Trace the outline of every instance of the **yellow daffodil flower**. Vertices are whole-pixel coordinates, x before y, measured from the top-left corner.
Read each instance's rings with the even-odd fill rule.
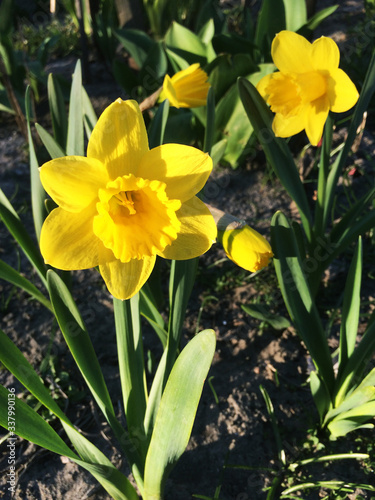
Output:
[[[166,75],[163,83],[163,87],[159,99],[160,103],[161,102],[168,98],[171,106],[178,108],[193,108],[206,105],[208,92],[210,85],[207,81],[208,77],[204,70],[201,69],[199,63],[196,63],[170,77]]]
[[[353,83],[343,70],[339,69],[340,54],[337,44],[330,38],[322,37],[311,43],[301,36],[293,32],[287,31],[281,31],[273,40],[271,52],[273,60],[279,71],[262,78],[257,86],[258,91],[267,101],[275,115],[272,127],[276,136],[283,137],[289,137],[298,133],[305,129],[311,144],[315,146],[319,143],[329,111],[338,112],[345,112],[354,106],[358,99],[358,93]]]
[[[267,240],[244,222],[210,205],[207,205],[213,216],[217,225],[218,232],[217,239],[221,243],[228,258],[244,269],[253,272],[260,270],[267,266],[273,256],[271,247]]]
[[[210,248],[216,237],[217,232],[214,220],[205,204],[195,196],[203,187],[212,169],[212,160],[208,155],[192,147],[175,144],[168,144],[149,150],[146,130],[142,115],[136,102],[118,99],[107,108],[100,117],[92,133],[88,144],[87,157],[69,156],[52,160],[43,165],[40,170],[41,181],[46,191],[59,206],[50,213],[43,224],[40,241],[41,251],[46,263],[63,270],[78,270],[99,266],[99,270],[111,294],[116,298],[127,299],[136,294],[147,280],[154,266],[156,255],[168,259],[185,260],[201,255]]]

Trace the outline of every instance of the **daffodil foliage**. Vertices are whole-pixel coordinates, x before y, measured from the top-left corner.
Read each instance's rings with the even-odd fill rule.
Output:
[[[103,112],[91,135],[87,150],[87,157],[69,156],[52,160],[43,165],[40,170],[41,181],[46,191],[58,205],[48,216],[42,227],[40,243],[41,251],[46,263],[63,270],[87,269],[98,266],[109,290],[115,298],[126,299],[136,294],[148,278],[154,266],[156,256],[178,260],[190,259],[201,255],[210,248],[216,237],[216,225],[208,209],[195,195],[202,189],[212,169],[212,159],[199,150],[186,145],[168,144],[149,150],[146,130],[142,115],[136,102],[118,99]]]
[[[317,146],[322,136],[323,130],[329,111],[338,112],[344,112],[350,109],[356,104],[359,95],[353,83],[343,70],[339,69],[340,54],[337,44],[330,38],[322,37],[311,43],[303,37],[293,32],[284,30],[274,37],[271,50],[273,60],[279,71],[264,77],[257,86],[258,90],[270,106],[272,111],[276,114],[273,123],[273,130],[276,136],[283,137],[289,137],[305,130],[311,144]]]

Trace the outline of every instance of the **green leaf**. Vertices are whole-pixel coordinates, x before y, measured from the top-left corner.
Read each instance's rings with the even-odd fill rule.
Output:
[[[337,385],[335,404],[336,407],[340,405],[352,386],[356,387],[358,384],[358,380],[362,379],[363,372],[366,370],[367,364],[372,357],[375,350],[375,322],[369,322],[368,326],[361,340],[348,360],[343,370],[342,374],[338,377],[336,385]]]
[[[31,185],[31,189],[32,209],[35,232],[37,239],[39,242],[41,228],[47,214],[45,209],[44,202],[46,195],[40,180],[38,160],[37,160],[32,137],[30,123],[30,112],[31,108],[30,95],[30,87],[27,87],[25,97],[26,115],[28,136],[29,150],[30,177]]]
[[[51,311],[53,311],[51,304],[49,301],[33,284],[14,269],[3,261],[0,259],[0,279],[5,280],[22,289],[28,293],[32,297],[37,300],[48,309]]]
[[[336,11],[339,5],[334,5],[321,10],[314,14],[308,21],[305,26],[302,27],[299,31],[300,34],[306,37],[310,35],[321,23],[324,20]]]
[[[162,84],[165,74],[167,73],[168,67],[167,57],[163,47],[160,42],[151,46],[146,59],[139,74],[139,81],[142,82],[142,86],[146,91],[147,95],[149,95],[156,91]]]
[[[15,401],[16,427],[16,434],[21,437],[55,453],[74,459],[78,459],[78,457],[64,442],[61,438],[46,421],[25,403],[16,397],[12,401]],[[8,427],[8,413],[7,411],[10,392],[0,385],[0,425],[7,429]]]
[[[291,325],[290,321],[286,318],[277,314],[274,314],[269,311],[269,309],[259,304],[249,304],[247,305],[242,305],[241,307],[246,313],[255,318],[266,322],[271,325],[271,327],[277,330],[283,330],[290,327]]]
[[[338,437],[346,435],[347,433],[360,428],[372,428],[375,426],[371,423],[366,423],[375,417],[375,401],[371,401],[345,412],[339,414],[339,416],[330,421],[327,426],[333,437]]]
[[[326,190],[326,199],[324,204],[323,231],[327,226],[331,213],[333,202],[335,196],[337,183],[344,167],[348,156],[351,150],[354,141],[356,137],[358,128],[362,122],[364,114],[368,109],[371,98],[375,91],[375,87],[374,83],[375,79],[375,50],[374,51],[366,75],[359,99],[355,108],[353,117],[350,124],[347,137],[345,141],[344,146],[334,163],[328,176]]]
[[[272,219],[271,228],[271,245],[275,255],[273,260],[282,294],[292,320],[295,324],[298,333],[304,342],[320,375],[331,395],[333,390],[334,376],[331,357],[323,327],[302,266],[302,260],[299,250],[299,245],[293,230],[285,216],[281,212],[277,212]]]
[[[83,113],[84,125],[87,138],[89,139],[94,128],[98,120],[94,109],[87,93],[84,87],[82,87],[82,93]]]
[[[226,140],[228,139],[222,139],[222,140],[215,143],[212,148],[211,153],[211,157],[213,161],[213,167],[214,167],[220,162],[223,157],[224,156],[228,141]]]
[[[89,335],[86,329],[81,316],[68,288],[55,271],[49,270],[47,274],[48,286],[52,303],[59,326],[71,353],[88,386],[98,405],[115,432],[122,433],[122,429],[119,429],[110,397],[104,379],[100,365],[95,352]]]
[[[161,498],[165,481],[171,470],[185,450],[189,440],[204,382],[212,361],[215,349],[215,334],[213,330],[205,330],[192,339],[183,350],[175,363],[170,375],[161,400],[146,460],[145,471],[145,481],[144,500],[152,500]]]
[[[140,314],[146,318],[157,334],[164,348],[167,343],[167,333],[165,329],[165,323],[163,318],[156,307],[154,303],[150,297],[150,293],[147,293],[148,288],[146,283],[142,288],[140,292]]]
[[[83,156],[84,154],[83,110],[82,97],[82,79],[81,64],[79,60],[78,60],[73,74],[70,97],[67,140],[66,151],[66,155],[76,155]]]
[[[65,152],[61,148],[54,138],[40,125],[37,122],[35,126],[39,136],[41,139],[43,144],[47,150],[52,159],[61,157],[65,156]]]
[[[267,159],[286,190],[297,205],[308,241],[311,241],[311,214],[304,187],[301,181],[292,155],[286,143],[282,139],[276,138],[272,130],[273,115],[264,101],[254,86],[250,82],[243,78],[239,78],[238,82],[239,92],[244,106],[250,121],[267,157]]]
[[[211,155],[211,151],[213,144],[214,140],[215,126],[215,98],[214,93],[212,88],[210,88],[208,94],[207,98],[206,115],[206,125],[204,139],[203,151]]]
[[[277,33],[284,29],[286,25],[284,5],[282,0],[263,0],[262,6],[258,16],[255,35],[255,42],[264,57],[269,60],[269,57],[271,53],[271,43]]]
[[[9,231],[20,246],[28,259],[31,263],[37,272],[44,285],[47,286],[46,277],[46,267],[38,249],[24,227],[18,215],[2,190],[0,188],[0,216]]]
[[[146,457],[147,445],[144,427],[144,418],[146,410],[147,390],[145,375],[143,346],[140,321],[139,308],[139,294],[128,300],[113,299],[120,378],[122,391],[125,415],[129,434],[129,439],[133,452],[133,474],[140,476],[136,479],[138,484],[140,479],[143,475],[144,462]]]
[[[342,374],[348,360],[351,356],[355,348],[357,335],[361,301],[360,293],[362,270],[362,239],[360,238],[354,254],[345,284],[340,333],[339,364],[338,377]]]
[[[48,83],[47,87],[48,93],[49,105],[55,141],[59,145],[60,149],[64,151],[66,146],[67,140],[68,120],[66,111],[64,98],[59,84],[53,74],[48,74]],[[57,158],[57,156],[50,156],[53,158]],[[61,156],[65,156],[64,152]]]
[[[285,28],[290,31],[297,32],[302,26],[306,24],[307,20],[306,0],[283,0],[285,13],[286,23]]]
[[[144,64],[147,59],[148,54],[152,46],[156,43],[147,35],[143,31],[134,29],[128,29],[124,28],[113,32],[125,49],[131,56],[141,70]]]
[[[0,5],[0,42],[11,34],[13,30],[14,22],[14,10],[15,5],[13,0],[3,0]]]
[[[78,451],[83,458],[82,460],[70,449],[48,423],[25,403],[16,397],[14,399],[15,403],[16,425],[16,434],[21,437],[59,455],[66,456],[90,472],[102,485],[111,496],[116,500],[138,500],[138,497],[133,487],[125,476],[113,466],[103,453],[99,450],[83,436],[71,426],[63,422],[63,426]],[[10,392],[0,385],[0,425],[7,429],[8,427],[8,404]]]
[[[206,70],[209,75],[209,81],[215,92],[215,97],[218,102],[225,93],[236,81],[239,76],[245,76],[257,72],[259,68],[254,62],[249,54],[244,54],[240,53],[235,55],[227,54],[222,54],[217,57],[207,66]]]
[[[206,46],[200,39],[200,38],[187,28],[175,22],[174,22],[165,35],[165,43],[168,49],[172,49],[177,54],[182,57],[190,64],[199,62],[202,66],[207,63],[207,51]]]
[[[149,144],[150,150],[163,144],[165,129],[168,120],[169,112],[169,101],[165,99],[158,108],[156,113],[150,125],[148,133],[149,140]]]
[[[314,371],[310,373],[310,389],[316,406],[320,417],[320,422],[323,423],[324,419],[329,408],[331,404],[331,398],[326,386],[324,382],[321,378],[318,373]]]

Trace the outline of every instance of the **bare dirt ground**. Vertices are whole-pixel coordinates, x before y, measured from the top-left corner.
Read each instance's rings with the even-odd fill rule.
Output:
[[[277,450],[269,416],[260,389],[261,384],[268,391],[274,406],[283,445],[290,462],[312,455],[318,445],[313,430],[318,418],[306,381],[311,363],[302,344],[292,328],[277,331],[247,315],[240,305],[264,301],[280,314],[286,315],[277,287],[272,266],[253,278],[227,261],[215,264],[225,256],[218,246],[202,258],[184,329],[184,342],[190,341],[196,330],[199,311],[207,295],[216,297],[205,302],[198,329],[213,328],[217,335],[217,348],[210,374],[214,391],[205,385],[190,443],[167,483],[165,500],[186,500],[197,494],[213,497],[217,486],[222,485],[220,498],[227,500],[266,499],[265,489],[282,469],[277,457]],[[105,425],[85,389],[83,381],[56,326],[50,313],[5,282],[0,282],[1,314],[0,326],[18,346],[33,365],[38,368],[44,359],[49,359],[55,375],[55,381],[47,369],[47,381],[71,420],[124,472],[130,473],[111,437],[110,429]],[[65,500],[88,499],[108,500],[108,496],[88,473],[69,461],[19,439],[16,446],[17,470],[17,492],[11,497],[7,489],[7,450],[4,442],[0,449],[0,498],[19,500]],[[243,219],[265,235],[269,235],[270,219],[277,209],[295,217],[293,206],[277,181],[270,177],[261,155],[238,171],[218,167],[205,189],[206,201]],[[111,299],[98,274],[93,271],[72,273],[74,295],[99,357],[110,393],[121,418],[121,400]],[[24,140],[11,121],[5,120],[0,127],[0,159],[1,187],[11,199],[27,227],[32,231],[27,151]],[[348,33],[348,27],[364,17],[363,1],[342,1],[336,14],[321,25],[316,35],[332,36],[346,54],[363,40]],[[313,480],[335,479],[347,482],[368,483],[372,482],[356,461],[341,461],[327,467],[315,465],[309,471]],[[27,262],[7,233],[4,226],[0,224],[0,257],[38,283]],[[117,86],[105,86],[98,82],[95,86],[87,88],[99,112],[117,96]],[[329,453],[358,451],[355,437],[331,443],[321,438]],[[154,334],[145,322],[144,327],[145,347],[160,355],[160,348]],[[15,387],[19,396],[23,390],[5,369],[0,369],[0,382],[7,387]],[[375,149],[372,135],[366,131],[363,141],[367,154],[374,155]],[[338,280],[346,275],[347,263],[339,260],[334,271]],[[362,168],[367,168],[365,157],[359,153],[351,161]],[[346,498],[374,498],[358,489],[354,495],[348,494]],[[322,498],[322,492],[315,491],[299,497],[307,499]],[[317,2],[318,9],[335,3],[327,0]],[[233,468],[228,465],[248,466],[248,470]],[[52,420],[51,425],[59,430],[58,422]]]

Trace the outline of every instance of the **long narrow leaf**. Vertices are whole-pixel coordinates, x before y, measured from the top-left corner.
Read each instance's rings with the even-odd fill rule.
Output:
[[[0,216],[9,231],[20,246],[28,259],[38,273],[44,285],[47,286],[46,277],[46,272],[47,270],[41,255],[38,249],[24,227],[17,213],[3,191],[0,188]]]
[[[350,151],[354,140],[356,136],[357,130],[363,119],[363,115],[367,110],[372,96],[375,91],[375,87],[374,83],[375,79],[375,49],[374,51],[366,75],[365,81],[360,94],[348,132],[348,135],[343,148],[337,158],[332,167],[327,180],[325,208],[323,222],[323,230],[327,227],[332,208],[337,183]]]
[[[249,119],[262,146],[269,162],[285,188],[298,207],[301,217],[304,230],[309,241],[311,241],[311,230],[310,221],[311,215],[304,188],[300,179],[297,169],[290,151],[285,142],[280,139],[276,138],[272,130],[272,114],[268,107],[256,89],[249,81],[244,78],[239,78],[238,85],[240,96]]]
[[[279,212],[274,215],[271,225],[271,235],[272,247],[275,254],[274,263],[280,287],[289,313],[296,326],[298,332],[310,353],[315,365],[331,396],[333,390],[334,376],[330,352],[322,325],[302,267],[302,261],[294,232],[284,215]]]
[[[50,301],[28,280],[24,277],[18,272],[10,266],[4,262],[5,261],[0,260],[0,278],[22,289],[28,293],[32,297],[37,300],[48,309],[51,311],[53,311]]]
[[[55,141],[59,146],[61,150],[65,151],[67,139],[68,122],[64,99],[60,86],[54,75],[49,73],[47,85],[49,105]],[[61,156],[65,156],[64,152]],[[51,157],[55,159],[55,156]]]
[[[89,139],[98,119],[89,97],[84,87],[82,87],[82,95],[83,111],[84,125],[87,138]]]
[[[161,498],[165,481],[171,470],[185,449],[189,440],[204,382],[208,372],[214,355],[216,340],[214,330],[205,330],[192,339],[180,354],[171,372],[161,400],[146,460],[145,471],[145,481],[144,500]]]
[[[65,154],[63,150],[56,141],[40,124],[36,123],[35,126],[39,136],[52,159],[59,158],[65,156]]]
[[[102,485],[115,500],[137,500],[138,496],[127,478],[116,469],[111,463],[96,447],[77,431],[73,427],[68,425],[63,422],[63,426],[83,459],[80,459],[64,442],[46,421],[25,403],[19,399],[15,397],[16,434],[21,437],[57,454],[66,456],[90,472]],[[8,411],[9,391],[0,385],[0,425],[7,429],[8,426]],[[90,463],[88,459],[92,460]]]
[[[159,107],[151,123],[148,134],[149,140],[149,145],[150,149],[157,147],[163,144],[165,129],[167,122],[169,114],[169,101],[165,99]]]
[[[352,387],[353,381],[362,379],[363,374],[367,366],[367,364],[372,357],[375,350],[375,322],[371,322],[361,340],[346,364],[341,376],[337,380],[337,386],[338,388],[335,400],[335,407],[342,403],[346,395]]]
[[[56,432],[47,422],[25,403],[16,397],[11,399],[15,400],[15,426],[17,435],[55,453],[66,456],[72,459],[77,459],[79,458],[64,442]],[[7,429],[8,427],[8,415],[7,411],[10,392],[0,385],[0,425]]]
[[[66,151],[67,155],[78,155],[83,156],[84,152],[83,115],[82,92],[82,75],[80,62],[78,59],[73,76],[70,97],[68,124],[68,130]]]
[[[30,109],[31,105],[30,98],[30,87],[27,87],[25,98],[27,129],[28,133],[30,173],[31,188],[32,210],[34,223],[35,233],[39,242],[41,228],[47,214],[46,213],[44,202],[46,195],[41,183],[40,179],[38,162],[35,151],[31,132],[30,119]]]
[[[362,268],[362,239],[360,238],[357,245],[348,274],[345,287],[342,311],[342,316],[340,333],[339,366],[338,374],[341,375],[345,367],[348,360],[351,356],[355,348],[360,310],[360,295]]]
[[[207,112],[205,133],[203,151],[211,155],[211,150],[214,142],[215,126],[215,96],[212,87],[209,90],[207,98]]]
[[[147,446],[144,427],[144,416],[146,411],[147,399],[147,391],[144,365],[142,337],[140,327],[139,304],[139,296],[137,295],[129,300],[122,301],[118,299],[113,298],[119,366],[121,385],[123,397],[125,415],[129,432],[129,436],[134,449],[134,458],[133,467],[136,467],[139,472],[140,477],[143,477],[143,469]]]

